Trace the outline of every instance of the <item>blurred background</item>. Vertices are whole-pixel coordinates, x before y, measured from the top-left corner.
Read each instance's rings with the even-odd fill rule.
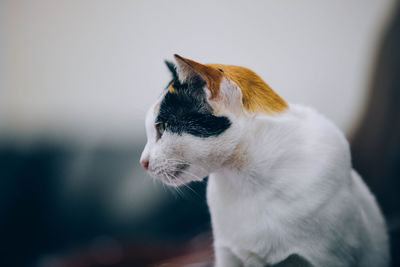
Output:
[[[46,1],[12,1],[2,0],[0,7],[0,266],[62,267],[67,266],[178,266],[212,262],[210,223],[204,194],[206,182],[193,184],[178,191],[166,187],[146,175],[139,165],[140,154],[145,144],[144,118],[146,111],[169,81],[169,74],[163,62],[176,53],[203,63],[216,63],[240,65],[253,69],[287,101],[313,106],[330,118],[345,132],[352,144],[354,166],[360,172],[375,194],[388,220],[391,237],[394,266],[399,266],[400,203],[398,199],[400,168],[400,17],[397,0],[288,1]]]

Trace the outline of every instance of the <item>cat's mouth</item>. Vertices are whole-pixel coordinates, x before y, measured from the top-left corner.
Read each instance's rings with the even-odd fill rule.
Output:
[[[185,171],[190,165],[186,163],[182,163],[180,165],[179,163],[176,167],[176,170],[173,172],[174,176],[178,177],[179,175],[183,173],[183,171]]]
[[[156,168],[150,172],[154,177],[161,179],[164,183],[175,186],[181,185],[183,181],[180,181],[180,177],[185,171],[187,169],[190,167],[190,164],[185,163],[181,163],[169,168]]]

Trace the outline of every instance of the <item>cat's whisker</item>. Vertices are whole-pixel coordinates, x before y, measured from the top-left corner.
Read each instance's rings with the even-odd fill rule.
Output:
[[[177,196],[174,194],[175,192],[163,182],[160,183],[162,184],[165,191],[172,192],[175,197]]]
[[[184,183],[182,185],[189,189],[191,191],[198,197],[202,200],[202,197],[193,189],[188,185],[189,184]],[[178,179],[175,175],[171,174],[175,179]]]
[[[187,184],[184,184],[184,186],[188,188],[190,190],[198,197],[199,197],[199,199],[203,200],[203,198],[193,189]]]
[[[174,168],[176,169],[169,169],[172,171],[177,171],[188,174],[194,177],[199,180],[200,180],[204,179],[188,171],[182,170],[178,168]]]
[[[176,199],[179,195],[179,192],[175,189],[171,188],[173,187],[168,186],[167,188],[169,188],[170,192],[173,192],[173,194],[175,197]],[[168,181],[168,183],[169,183],[173,185],[174,185],[174,181],[173,183],[172,180],[166,172],[165,175],[165,176]]]
[[[182,190],[177,184],[178,183],[174,183],[174,187],[177,192],[178,192],[180,197],[184,198],[185,196],[184,197],[184,192]]]
[[[177,192],[180,197],[184,197],[183,191],[178,187],[176,182],[172,181],[177,178],[171,174],[165,173],[168,178],[169,182],[173,185],[174,185],[174,188],[176,192]]]

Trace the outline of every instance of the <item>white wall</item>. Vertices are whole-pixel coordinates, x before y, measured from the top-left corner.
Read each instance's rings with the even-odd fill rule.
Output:
[[[1,135],[2,124],[3,126],[6,114],[6,110],[8,111],[8,109],[6,109],[6,100],[5,94],[6,90],[5,73],[5,53],[6,55],[5,46],[5,5],[4,1],[0,1],[0,137]]]
[[[5,6],[6,15],[4,27],[6,59],[5,79],[1,94],[6,96],[7,104],[2,110],[5,121],[2,125],[3,132],[26,136],[45,134],[80,136],[105,136],[119,139],[144,134],[143,119],[146,110],[169,80],[169,75],[163,62],[175,53],[206,63],[218,63],[244,65],[259,73],[276,91],[289,101],[314,106],[333,120],[348,133],[351,129],[363,105],[373,57],[382,30],[393,3],[389,0],[292,1],[286,0],[272,1],[65,1],[42,0],[38,1],[6,1]]]

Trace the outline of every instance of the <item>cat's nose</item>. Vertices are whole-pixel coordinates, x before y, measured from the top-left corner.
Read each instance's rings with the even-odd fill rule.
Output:
[[[149,160],[147,159],[142,159],[140,162],[142,166],[145,170],[148,170],[149,166]]]

